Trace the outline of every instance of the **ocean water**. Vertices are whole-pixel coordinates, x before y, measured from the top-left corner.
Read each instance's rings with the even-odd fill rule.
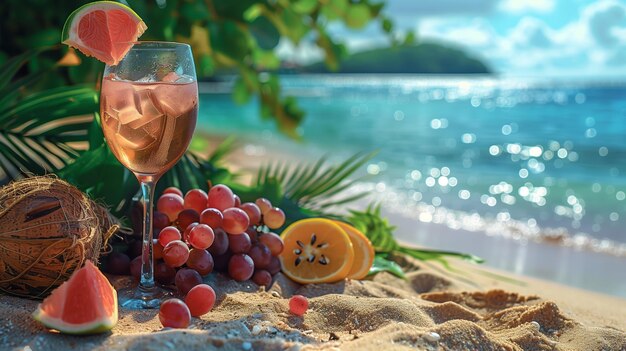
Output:
[[[248,138],[279,143],[284,146],[316,154],[327,153],[340,157],[364,150],[379,150],[377,156],[365,169],[372,179],[365,187],[383,195],[386,201],[401,208],[413,208],[417,220],[429,223],[443,223],[453,228],[473,230],[495,227],[499,235],[550,241],[588,248],[621,256],[626,254],[626,82],[592,82],[581,80],[507,79],[488,77],[457,77],[308,75],[283,77],[284,94],[296,96],[307,116],[301,130],[305,141],[296,145],[279,134],[271,121],[260,120],[256,101],[242,106],[233,103],[228,92],[229,83],[204,84],[202,88],[198,129],[225,134],[241,134]]]

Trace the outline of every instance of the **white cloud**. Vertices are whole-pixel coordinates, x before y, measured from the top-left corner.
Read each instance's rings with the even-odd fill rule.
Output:
[[[499,8],[500,10],[511,13],[523,13],[531,11],[539,12],[544,13],[551,12],[555,7],[555,0],[504,0],[500,3]]]
[[[602,46],[609,47],[624,43],[626,40],[625,31],[626,33],[626,7],[622,4],[616,1],[603,1],[592,4],[585,9],[583,15],[588,24],[588,29],[592,37],[596,43]]]
[[[318,47],[312,42],[304,40],[297,46],[290,41],[282,38],[275,50],[277,55],[283,59],[300,63],[305,64],[316,62],[322,60],[324,56],[323,50]]]
[[[522,17],[510,31],[503,33],[497,33],[492,24],[484,18],[463,23],[456,19],[435,19],[422,21],[418,28],[421,37],[443,40],[456,45],[465,47],[490,63],[499,72],[513,74],[573,73],[578,74],[615,73],[626,74],[626,5],[614,0],[602,0],[588,5],[580,12],[578,18],[559,28],[553,28],[540,19],[532,17]]]
[[[531,17],[524,17],[519,22],[510,35],[511,40],[519,46],[521,47],[542,48],[550,48],[554,43],[551,37],[553,35],[553,31],[542,21]]]

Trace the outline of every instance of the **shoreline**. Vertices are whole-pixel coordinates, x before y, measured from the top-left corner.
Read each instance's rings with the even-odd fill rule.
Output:
[[[414,207],[384,204],[382,209],[391,224],[397,226],[396,239],[407,244],[435,249],[455,251],[474,254],[486,260],[485,266],[502,270],[507,273],[527,276],[586,290],[626,299],[626,282],[623,278],[620,268],[626,265],[625,244],[621,244],[622,254],[617,255],[606,252],[595,252],[588,246],[565,245],[564,241],[552,240],[544,238],[538,240],[536,236],[522,236],[504,235],[501,228],[488,223],[475,230],[452,228],[444,223],[429,223],[418,220],[419,215]],[[298,162],[317,156],[312,151],[307,154],[296,154],[302,146],[290,149],[282,147],[282,141],[253,141],[243,137],[238,140],[240,145],[227,159],[229,166],[248,175],[245,181],[249,181],[259,166],[275,160]],[[356,203],[356,207],[364,209],[367,205],[367,200],[383,200],[380,194],[372,189],[373,195]],[[210,140],[217,144],[226,137],[203,132],[203,135],[211,135]],[[367,188],[372,184],[362,183],[360,186]]]

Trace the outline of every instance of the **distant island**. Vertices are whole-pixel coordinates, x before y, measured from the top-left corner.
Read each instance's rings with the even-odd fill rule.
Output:
[[[322,61],[306,66],[301,66],[293,71],[304,73],[393,73],[398,74],[402,73],[425,74],[487,74],[491,73],[490,69],[482,62],[459,49],[447,47],[437,43],[422,43],[417,45],[382,48],[355,53],[342,61],[338,71],[330,71]]]

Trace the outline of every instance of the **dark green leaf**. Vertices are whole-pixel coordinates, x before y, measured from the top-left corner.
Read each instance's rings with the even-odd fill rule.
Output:
[[[111,209],[112,213],[118,216],[123,216],[130,205],[133,197],[137,192],[139,188],[139,184],[134,175],[124,168],[110,151],[106,144],[104,144],[95,149],[85,152],[71,164],[61,170],[57,173],[59,177],[69,182],[88,194],[94,199],[108,205]]]
[[[198,0],[194,1],[184,1],[180,7],[180,14],[190,22],[206,20],[210,19],[210,14],[206,5],[203,0]]]
[[[251,0],[239,0],[235,1],[229,0],[218,0],[216,1],[211,1],[217,14],[221,18],[225,18],[241,22],[245,21],[244,14],[246,14],[249,8],[259,1]]]
[[[209,26],[211,41],[211,45],[213,49],[220,52],[234,60],[243,61],[248,54],[250,50],[248,39],[248,33],[244,31],[233,21],[225,21],[217,23],[212,22]]]
[[[0,89],[1,89],[8,85],[13,77],[21,67],[47,48],[41,48],[37,49],[30,50],[20,55],[14,57],[5,62],[0,69]]]
[[[280,34],[278,30],[270,20],[265,17],[258,17],[248,26],[259,47],[265,50],[271,50],[275,48],[278,44],[280,40]]]

